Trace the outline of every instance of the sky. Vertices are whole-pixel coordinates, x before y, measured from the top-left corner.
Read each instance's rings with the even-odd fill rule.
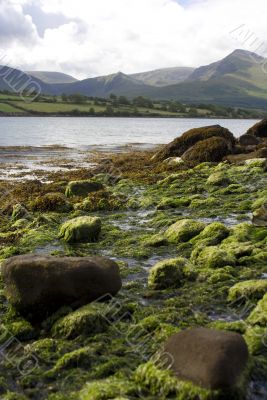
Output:
[[[80,79],[119,72],[132,73],[167,67],[184,66],[195,67],[208,64],[224,57],[237,48],[253,51],[267,57],[265,42],[267,38],[267,25],[265,19],[267,8],[267,0],[203,0],[0,0],[0,64],[7,64],[25,70],[38,70],[57,71],[70,74]]]

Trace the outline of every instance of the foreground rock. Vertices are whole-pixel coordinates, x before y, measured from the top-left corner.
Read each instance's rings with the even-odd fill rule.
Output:
[[[85,180],[81,181],[70,181],[66,189],[65,194],[67,197],[76,196],[86,196],[90,193],[95,192],[99,190],[103,190],[105,188],[104,187],[101,183],[89,180]]]
[[[187,329],[175,334],[169,338],[164,347],[164,352],[169,354],[172,363],[171,367],[179,378],[191,381],[200,386],[210,389],[227,389],[233,387],[237,382],[246,366],[248,358],[248,351],[246,343],[240,334],[204,328]]]
[[[50,313],[65,305],[82,306],[107,294],[116,295],[121,287],[121,281],[118,265],[113,261],[103,257],[60,257],[29,255],[10,257],[2,266],[2,275],[8,299],[13,306],[22,314],[33,320],[40,320],[46,317]]]
[[[252,221],[254,225],[261,226],[267,226],[267,202],[266,202],[258,209],[254,211],[253,216],[253,217]]]
[[[182,136],[175,139],[156,154],[153,158],[154,160],[159,161],[165,160],[166,158],[173,157],[178,157],[182,156],[185,152],[197,143],[204,140],[215,137],[224,139],[226,141],[229,150],[232,148],[235,142],[235,139],[233,135],[228,129],[224,128],[219,125],[213,125],[199,128],[195,128],[185,132]]]
[[[206,225],[204,223],[190,219],[182,219],[173,224],[166,230],[165,235],[169,242],[173,243],[186,242],[188,241],[197,235],[204,229]]]
[[[161,261],[157,263],[151,268],[149,272],[148,285],[149,288],[156,290],[172,288],[177,288],[181,286],[185,277],[184,269],[187,264],[187,259],[180,257],[179,258],[169,259]]]
[[[67,221],[62,225],[60,230],[59,237],[63,239],[67,242],[73,243],[76,242],[93,242],[97,240],[101,231],[101,219],[97,217],[92,217],[85,216],[81,217],[77,217]]]

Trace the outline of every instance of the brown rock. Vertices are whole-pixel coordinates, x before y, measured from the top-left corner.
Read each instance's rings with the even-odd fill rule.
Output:
[[[253,224],[258,226],[262,226],[266,227],[267,225],[267,203],[265,203],[258,209],[254,211],[252,219]]]
[[[196,384],[209,389],[224,389],[232,387],[236,384],[246,365],[248,358],[248,353],[247,346],[243,338],[240,334],[218,330],[202,328],[195,328],[182,331],[175,334],[170,337],[164,347],[164,358],[166,358],[166,353],[169,354],[169,360],[173,363],[171,367],[178,377],[182,379],[191,381]]]
[[[59,257],[32,255],[25,255],[12,257],[4,262],[1,270],[7,296],[10,302],[18,311],[29,319],[38,320],[44,319],[50,313],[55,311],[62,306],[69,305],[76,307],[82,306],[107,294],[114,295],[121,289],[121,281],[118,265],[113,261],[103,257]]]
[[[263,120],[259,122],[254,125],[246,132],[247,134],[262,138],[267,138],[267,119],[263,119]]]
[[[260,141],[256,136],[249,134],[245,134],[241,136],[240,136],[238,140],[238,141],[240,145],[245,146],[256,145],[260,143]]]
[[[228,143],[224,138],[216,137],[211,137],[211,138],[198,142],[183,154],[182,157],[186,164],[193,166],[203,162],[220,162],[229,152],[229,147]]]
[[[153,156],[153,160],[157,161],[161,161],[167,158],[172,157],[179,157],[183,155],[187,150],[198,142],[213,137],[219,137],[225,139],[230,149],[232,148],[235,142],[235,139],[233,135],[228,129],[224,128],[219,125],[213,125],[199,128],[195,128],[183,133],[183,135],[173,140],[172,142],[165,146],[157,153]]]

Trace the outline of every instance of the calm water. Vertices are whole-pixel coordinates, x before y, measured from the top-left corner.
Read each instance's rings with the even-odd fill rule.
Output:
[[[206,119],[173,119],[151,118],[71,118],[58,117],[56,118],[45,117],[5,117],[0,119],[0,146],[37,146],[58,145],[85,149],[94,146],[103,146],[107,149],[129,144],[145,144],[150,145],[167,143],[187,130],[191,128],[208,125],[219,124],[229,129],[237,136],[245,133],[248,128],[258,121],[254,120],[230,120],[218,119],[214,120]]]

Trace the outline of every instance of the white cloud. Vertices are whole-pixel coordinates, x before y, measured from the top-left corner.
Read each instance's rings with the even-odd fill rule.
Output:
[[[243,24],[254,33],[254,35],[263,41],[267,35],[267,26],[265,22],[267,7],[266,0],[199,0],[74,0],[4,0],[22,19],[25,30],[21,31],[12,24],[12,41],[7,39],[8,52],[15,63],[31,69],[59,70],[81,77],[95,76],[120,71],[130,73],[163,67],[184,65],[195,66],[207,64],[225,56],[236,48],[245,48],[249,50],[255,50],[249,42],[243,43],[228,32]],[[43,12],[64,16],[68,22],[53,29],[46,29],[42,37],[39,36],[30,16],[23,15],[22,8],[26,4],[32,4],[41,8]],[[3,15],[2,0],[0,0],[0,22]],[[22,37],[31,39],[31,44],[23,42]],[[2,33],[2,28],[0,24],[0,38]]]

